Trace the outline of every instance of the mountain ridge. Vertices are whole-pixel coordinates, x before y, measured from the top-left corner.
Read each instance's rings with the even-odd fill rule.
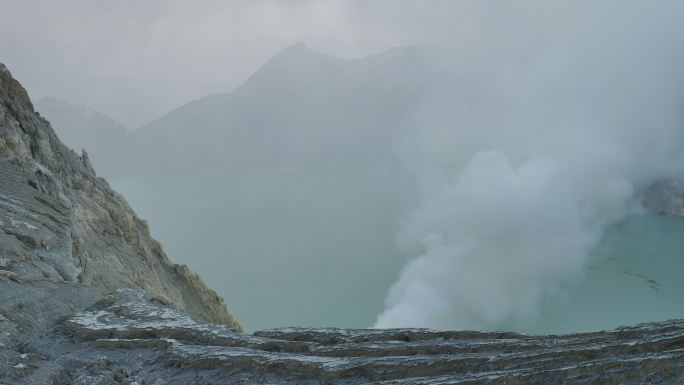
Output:
[[[273,56],[236,88],[227,93],[215,93],[191,100],[154,120],[132,130],[122,140],[98,139],[86,149],[104,175],[123,175],[142,169],[176,171],[200,167],[262,166],[264,157],[271,163],[295,168],[318,168],[356,170],[367,168],[386,168],[397,162],[395,149],[398,131],[409,129],[406,117],[411,114],[427,85],[404,74],[436,70],[435,65],[421,53],[437,54],[439,50],[431,46],[415,46],[397,47],[361,58],[347,59],[318,52],[300,42],[284,49]],[[62,128],[58,118],[66,113],[46,112],[47,116],[56,119],[58,131],[69,132],[69,127]],[[343,165],[342,159],[356,159],[353,165]],[[366,137],[362,146],[352,138],[359,136]],[[368,156],[370,146],[378,156]],[[77,115],[70,120],[85,120]]]

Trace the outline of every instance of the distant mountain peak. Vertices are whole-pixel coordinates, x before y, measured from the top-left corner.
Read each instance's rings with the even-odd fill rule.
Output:
[[[275,63],[303,63],[322,60],[320,59],[337,60],[342,60],[342,59],[313,49],[303,42],[299,42],[289,46],[280,51],[271,58],[261,69],[266,68]]]
[[[124,132],[129,131],[127,127],[115,119],[103,113],[89,107],[75,104],[57,97],[43,97],[34,101],[34,104],[38,110],[59,110],[64,112],[69,111],[73,114],[77,114],[92,119],[97,119],[107,121],[109,125],[116,126],[117,130],[123,130]]]
[[[318,54],[320,53],[316,51],[309,47],[305,42],[301,41],[286,47],[277,54],[278,55],[289,53],[314,53]]]

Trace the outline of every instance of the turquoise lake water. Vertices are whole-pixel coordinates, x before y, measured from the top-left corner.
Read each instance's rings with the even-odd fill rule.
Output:
[[[112,179],[112,186],[124,195],[141,217],[148,219],[153,236],[161,241],[172,260],[189,265],[225,298],[230,310],[249,331],[278,326],[315,326],[370,327],[381,310],[387,290],[408,258],[397,250],[395,243],[399,217],[412,192],[394,178],[377,175],[327,175],[281,170],[243,173],[166,174]],[[556,333],[604,329],[639,322],[684,317],[684,219],[653,215],[628,218],[607,230],[601,243],[595,251],[583,281],[546,307],[539,321],[516,327],[519,331],[535,333]]]

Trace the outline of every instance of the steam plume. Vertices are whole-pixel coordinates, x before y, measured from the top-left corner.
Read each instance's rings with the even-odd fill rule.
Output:
[[[425,107],[414,117],[420,126],[406,142],[417,144],[404,152],[404,159],[421,184],[422,200],[404,220],[398,241],[407,254],[415,256],[403,269],[387,296],[385,310],[379,315],[375,327],[491,328],[531,323],[540,316],[546,301],[555,300],[566,288],[580,284],[592,249],[600,239],[603,227],[640,208],[635,192],[655,179],[671,176],[681,169],[682,103],[682,24],[672,16],[684,10],[682,3],[667,1],[643,3],[607,2],[473,2],[463,9],[461,25],[471,29],[455,44],[444,44],[455,58],[452,70],[461,81],[449,84],[468,84],[469,95],[454,102],[453,113],[445,116]]]

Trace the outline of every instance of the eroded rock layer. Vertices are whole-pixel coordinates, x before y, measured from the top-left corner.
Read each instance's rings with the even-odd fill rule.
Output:
[[[639,325],[607,332],[535,337],[509,333],[485,332],[440,332],[423,329],[364,330],[287,328],[262,331],[247,336],[224,327],[199,323],[161,300],[140,291],[120,290],[90,307],[67,318],[49,339],[59,341],[64,352],[58,359],[71,364],[54,374],[62,383],[77,384],[135,383],[140,384],[415,384],[552,384],[561,383],[600,384],[680,383],[684,378],[684,321],[675,321]],[[38,358],[39,354],[29,352],[17,358],[14,369],[28,376],[54,364]]]

